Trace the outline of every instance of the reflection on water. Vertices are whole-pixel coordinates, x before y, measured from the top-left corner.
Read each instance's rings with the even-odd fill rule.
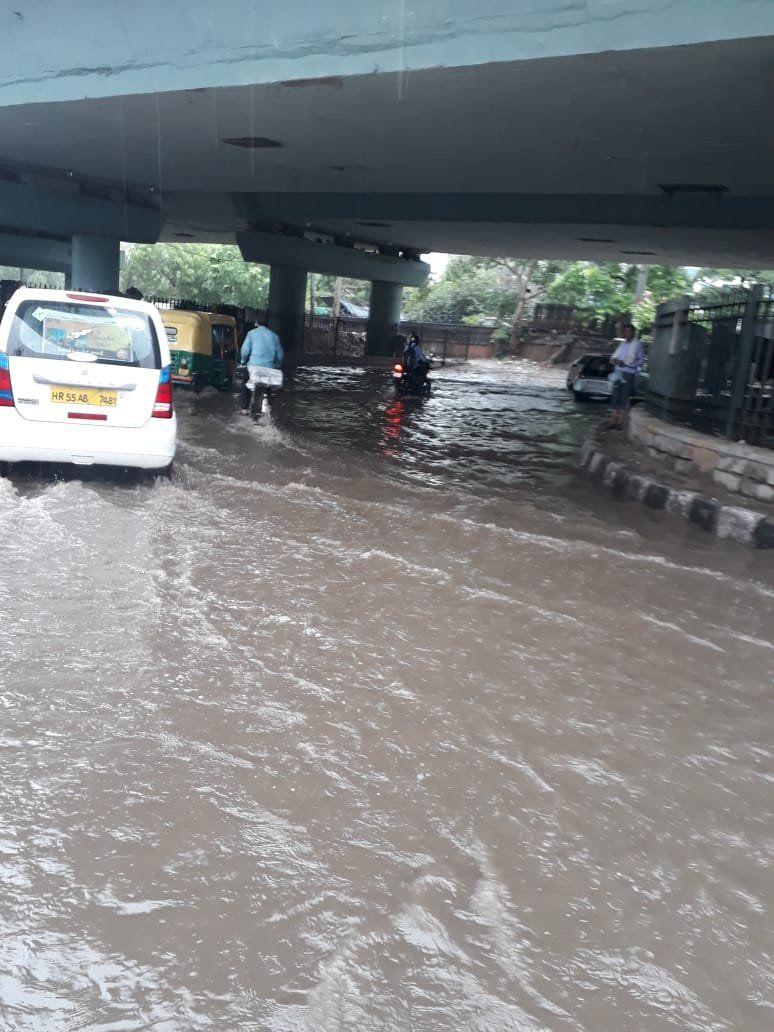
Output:
[[[579,443],[600,410],[574,408],[557,378],[526,367],[481,365],[439,372],[433,398],[394,400],[384,374],[329,369],[300,372],[275,407],[273,426],[261,429],[234,418],[232,398],[179,398],[182,443],[174,479],[149,485],[95,477],[52,483],[30,475],[1,481],[3,667],[0,685],[0,1027],[13,1030],[372,1029],[764,1030],[771,1026],[771,933],[765,910],[771,879],[772,573],[768,557],[707,538],[661,515],[600,495],[574,471]]]

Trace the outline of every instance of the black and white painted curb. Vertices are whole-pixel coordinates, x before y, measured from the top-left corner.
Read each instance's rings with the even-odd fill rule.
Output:
[[[728,506],[694,492],[668,486],[638,474],[602,452],[594,441],[586,439],[581,450],[581,466],[616,494],[635,500],[654,510],[663,510],[691,521],[709,533],[757,548],[774,548],[774,517],[767,517],[742,507]]]

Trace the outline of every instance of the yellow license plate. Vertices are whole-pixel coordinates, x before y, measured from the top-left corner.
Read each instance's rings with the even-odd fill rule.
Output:
[[[92,388],[69,388],[51,387],[50,392],[50,402],[74,405],[87,405],[102,408],[109,408],[116,407],[118,402],[117,391]]]

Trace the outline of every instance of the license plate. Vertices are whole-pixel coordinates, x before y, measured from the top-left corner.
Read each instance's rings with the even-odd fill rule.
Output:
[[[116,407],[118,402],[117,391],[93,388],[69,388],[51,387],[50,392],[50,402],[73,405],[87,405],[102,408],[109,408]]]

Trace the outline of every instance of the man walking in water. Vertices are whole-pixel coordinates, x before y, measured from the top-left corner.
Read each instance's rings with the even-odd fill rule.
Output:
[[[624,418],[636,389],[636,377],[644,362],[645,356],[642,342],[637,338],[635,326],[630,323],[623,326],[624,340],[616,349],[610,359],[614,367],[612,380],[610,429],[622,429]]]
[[[259,318],[255,321],[255,326],[246,336],[241,349],[240,357],[242,364],[247,365],[248,371],[252,368],[280,369],[285,356],[278,335],[268,328],[263,320]],[[240,385],[240,412],[243,416],[249,414],[250,393],[245,382]]]

